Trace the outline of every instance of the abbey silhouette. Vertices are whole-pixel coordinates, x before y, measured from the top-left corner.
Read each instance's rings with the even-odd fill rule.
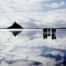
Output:
[[[14,24],[13,22],[13,25],[7,28],[10,29],[21,29],[24,28],[15,22]]]
[[[6,29],[23,29],[23,27],[22,27],[18,24],[15,22],[16,23],[12,23],[14,24]],[[23,31],[12,31],[13,35],[16,36]]]

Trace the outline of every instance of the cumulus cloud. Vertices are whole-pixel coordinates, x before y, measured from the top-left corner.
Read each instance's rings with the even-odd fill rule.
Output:
[[[52,3],[44,5],[47,6],[50,8],[50,7],[53,8],[58,8],[63,7],[65,3],[63,2],[59,2],[61,3]]]
[[[9,23],[9,26],[13,24],[12,23],[16,21],[21,24],[25,26],[23,27],[31,27],[29,24],[30,24],[30,20],[33,25],[32,26],[32,28],[34,24],[34,28],[36,24],[38,27],[42,27],[40,26],[45,27],[43,26],[47,25],[48,22],[50,28],[50,25],[53,25],[53,23],[58,23],[56,22],[62,20],[64,23],[66,21],[65,17],[66,17],[65,13],[66,15],[65,11],[66,13],[66,9],[65,9],[61,6],[64,6],[64,1],[58,2],[58,3],[53,1],[47,0],[26,0],[22,1],[22,0],[17,1],[19,0],[14,0],[4,1],[4,2],[1,0],[0,3],[1,3],[0,6],[1,4],[0,9],[0,19],[1,17],[0,22],[0,26],[3,27],[7,27]],[[62,7],[62,9],[54,10],[51,9],[54,8],[60,8],[58,7]],[[49,12],[47,8],[51,8]],[[44,11],[45,9],[46,11],[47,12]],[[43,1],[43,5],[42,3]],[[50,2],[52,3],[49,3]],[[1,23],[2,22],[4,23]]]

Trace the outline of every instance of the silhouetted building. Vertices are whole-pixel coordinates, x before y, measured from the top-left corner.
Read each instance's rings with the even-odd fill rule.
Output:
[[[15,22],[16,23],[12,23],[14,24],[6,29],[23,29],[23,27],[18,24]],[[16,36],[23,31],[12,31],[13,35]]]

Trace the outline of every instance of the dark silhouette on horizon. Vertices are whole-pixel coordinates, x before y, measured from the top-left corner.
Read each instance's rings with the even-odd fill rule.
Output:
[[[23,29],[23,27],[18,24],[15,22],[16,23],[12,23],[14,24],[6,29]],[[16,36],[23,31],[12,31],[13,35]]]

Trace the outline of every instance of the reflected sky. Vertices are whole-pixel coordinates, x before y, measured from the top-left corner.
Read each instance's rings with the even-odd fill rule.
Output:
[[[50,64],[48,65],[52,66],[56,63],[53,62],[57,62],[58,59],[63,60],[60,57],[63,57],[64,55],[65,50],[66,52],[66,30],[57,30],[56,34],[57,38],[56,40],[52,40],[51,37],[51,36],[46,39],[43,39],[43,30],[41,29],[35,30],[37,29],[32,29],[32,30],[30,29],[26,30],[28,29],[23,29],[22,32],[15,37],[11,32],[3,31],[5,32],[0,31],[0,64],[3,66],[4,66],[4,63],[7,66],[7,65],[9,62],[9,60],[11,60],[16,64],[11,66],[16,66],[17,64],[17,63],[13,61],[15,60],[15,61],[19,60],[18,65],[19,66],[20,63],[21,65],[22,66],[23,66],[22,63],[21,64],[22,59],[24,60],[28,59],[26,60],[31,60],[31,63],[29,62],[25,62],[25,64],[28,63],[28,65],[24,65],[24,66],[28,66],[33,63],[32,61],[36,61],[42,63],[47,66],[48,66],[47,60],[48,61],[50,61]],[[12,25],[15,21],[24,28],[44,28],[46,27],[51,28],[56,27],[54,28],[66,27],[66,0],[0,0],[0,28],[6,28]],[[45,60],[45,64],[44,62]],[[59,55],[59,58],[58,57]],[[20,60],[21,58],[21,61]]]

